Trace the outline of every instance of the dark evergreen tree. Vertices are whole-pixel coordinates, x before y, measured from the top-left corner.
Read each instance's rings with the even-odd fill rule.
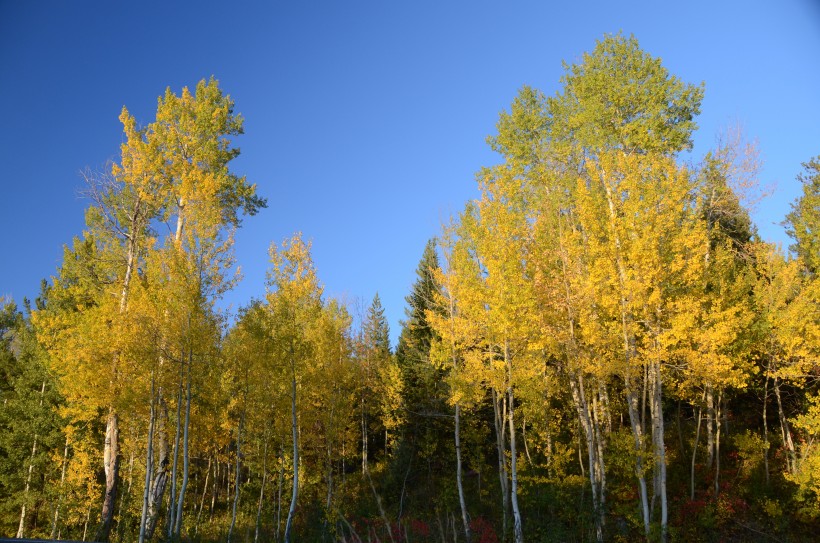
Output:
[[[395,466],[396,477],[402,477],[402,494],[405,511],[409,507],[417,515],[430,507],[436,507],[438,501],[451,493],[454,486],[441,474],[453,473],[454,456],[452,438],[452,408],[447,405],[446,372],[430,362],[430,347],[436,336],[427,319],[428,311],[437,311],[436,302],[440,287],[435,278],[435,272],[439,267],[435,238],[427,242],[416,272],[417,277],[406,300],[407,305],[396,352],[396,356],[403,384],[405,414],[401,431],[400,453]]]
[[[5,303],[0,313],[0,374],[2,378],[2,408],[0,412],[0,495],[10,498],[2,502],[0,533],[15,534],[19,537],[36,535],[47,536],[50,531],[50,511],[58,496],[52,495],[56,488],[52,483],[59,470],[52,459],[65,440],[62,431],[63,425],[57,413],[57,408],[61,401],[54,376],[49,372],[46,354],[38,342],[29,319],[19,311],[14,303]]]

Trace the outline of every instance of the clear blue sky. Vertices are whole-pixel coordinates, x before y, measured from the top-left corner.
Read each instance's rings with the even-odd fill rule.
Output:
[[[117,156],[122,130],[116,118],[123,104],[144,124],[153,120],[157,98],[168,85],[176,92],[214,74],[247,121],[235,170],[255,182],[270,206],[246,221],[237,236],[236,255],[245,279],[223,302],[235,308],[263,294],[268,245],[298,230],[314,241],[314,258],[328,295],[369,302],[378,290],[387,312],[394,342],[415,269],[426,240],[438,232],[442,221],[477,194],[473,173],[497,160],[484,143],[498,117],[525,83],[552,95],[558,88],[563,61],[574,62],[606,33],[633,33],[647,52],[661,58],[668,69],[685,81],[707,85],[692,158],[697,159],[712,145],[720,128],[741,121],[748,135],[758,138],[765,164],[761,180],[778,183],[776,193],[761,205],[755,217],[764,239],[788,243],[779,224],[800,190],[795,180],[801,163],[820,153],[820,3],[815,0],[675,2],[644,1],[558,2],[343,1],[321,2],[49,2],[0,0],[0,178],[3,188],[0,221],[0,294],[35,297],[40,278],[54,275],[65,244],[82,231],[85,202],[79,196],[81,168],[100,166]]]

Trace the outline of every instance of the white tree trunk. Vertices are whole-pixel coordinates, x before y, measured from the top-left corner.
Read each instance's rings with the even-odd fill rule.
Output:
[[[258,543],[260,530],[261,516],[264,494],[265,485],[267,480],[267,471],[266,467],[268,443],[267,436],[267,432],[265,432],[265,436],[263,457],[262,478],[258,503],[254,537],[254,543]]]
[[[148,517],[149,502],[151,494],[152,479],[151,481],[153,458],[153,443],[155,416],[155,399],[154,392],[155,383],[153,370],[151,376],[150,408],[149,425],[146,450],[146,462],[145,477],[143,499],[138,542],[144,543],[146,536],[146,528]]]
[[[298,497],[299,485],[299,478],[298,474],[299,464],[299,448],[296,397],[297,392],[296,383],[295,368],[292,367],[293,372],[292,381],[291,408],[292,406],[292,429],[293,451],[293,480],[292,497],[287,519],[286,524],[284,538],[285,543],[290,543],[292,535],[292,526]]]
[[[576,377],[570,376],[570,388],[577,412],[586,441],[589,469],[589,476],[592,497],[596,531],[596,541],[603,541],[603,514],[601,500],[601,488],[602,476],[600,472],[602,464],[599,459],[599,449],[596,443],[596,432],[590,411],[590,407],[584,389],[583,379],[580,375]]]
[[[203,489],[202,496],[195,523],[194,530],[194,534],[196,535],[198,531],[198,526],[200,522],[201,517],[204,506],[207,490],[211,469],[212,459],[209,455],[208,461],[208,465],[206,469],[206,477],[203,485]]]
[[[460,436],[460,405],[456,402],[455,409],[455,428],[454,433],[457,464],[457,484],[461,511],[464,530],[467,543],[471,543],[471,535],[469,519],[466,504],[463,485],[461,445]]]
[[[177,539],[181,538],[183,519],[183,508],[185,495],[188,483],[189,469],[189,434],[190,422],[191,400],[191,375],[192,353],[189,349],[186,377],[186,401],[185,420],[183,434],[183,475],[178,500],[177,511],[175,519],[175,532]]]
[[[503,403],[504,411],[506,411],[506,400],[501,400],[497,390],[493,388],[492,394],[496,440],[498,460],[498,470],[500,485],[502,496],[502,532],[506,538],[508,527],[509,495],[508,484],[508,473],[506,463],[506,457],[505,418],[506,412],[502,413],[502,406],[499,404]]]
[[[29,465],[25,483],[23,504],[21,509],[21,513],[19,525],[16,537],[19,539],[23,539],[26,514],[27,501],[30,485],[31,478],[34,466],[34,460],[36,455],[38,440],[38,433],[34,434],[32,451]],[[44,380],[41,387],[39,406],[42,408],[44,394],[46,383]]]
[[[243,420],[244,416],[241,416],[238,426],[237,433],[236,463],[235,476],[235,490],[232,511],[231,521],[227,537],[227,543],[231,543],[232,534],[235,526],[237,509],[239,498],[240,474],[241,443]]]
[[[66,439],[61,471],[61,476],[58,501],[56,505],[52,524],[50,538],[53,539],[58,539],[58,529],[57,531],[61,503],[63,496],[63,487],[64,485],[68,460],[69,441],[67,437]]]
[[[181,416],[183,381],[183,367],[180,363],[180,373],[179,377],[175,430],[173,453],[173,461],[171,473],[167,516],[166,521],[167,526],[166,528],[167,538],[172,539],[174,532],[176,507],[176,486],[182,421]],[[212,514],[214,504],[212,502],[211,512]]]
[[[796,467],[796,456],[795,449],[788,423],[782,404],[780,389],[780,380],[775,376],[773,384],[778,407],[778,412],[780,423],[782,440],[787,449],[788,454],[787,459],[787,467],[789,472],[794,474]]]
[[[157,397],[158,415],[154,407],[152,417],[158,422],[151,424],[159,427],[155,430],[158,435],[159,447],[158,460],[154,468],[154,477],[151,487],[148,505],[148,515],[145,530],[145,539],[150,540],[153,536],[157,523],[168,478],[168,469],[170,453],[167,432],[167,405],[163,396],[163,388],[158,386]],[[152,454],[152,465],[153,463],[153,452]]]
[[[644,471],[644,455],[643,432],[638,411],[638,397],[634,390],[629,386],[629,382],[627,382],[627,402],[628,410],[635,448],[636,460],[635,472],[638,480],[639,488],[640,505],[644,524],[645,536],[649,537],[650,523],[649,508],[647,496],[647,489]]]
[[[662,383],[660,363],[656,361],[652,363],[651,371],[653,382],[652,390],[653,394],[652,408],[653,428],[653,438],[655,449],[656,467],[655,467],[658,491],[661,502],[661,541],[665,542],[667,538],[668,512],[667,493],[666,489],[667,483],[665,451],[664,432],[664,424],[662,408]]]

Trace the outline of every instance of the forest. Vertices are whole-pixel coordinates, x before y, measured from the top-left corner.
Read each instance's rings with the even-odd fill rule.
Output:
[[[85,171],[86,227],[65,245],[61,265],[33,301],[0,300],[0,537],[101,541],[443,543],[657,541],[812,541],[820,528],[820,275],[820,158],[807,158],[799,179],[803,192],[784,221],[794,245],[786,249],[760,239],[749,211],[761,198],[759,151],[738,132],[729,130],[697,163],[689,155],[705,88],[680,80],[629,36],[605,36],[575,64],[566,64],[560,90],[552,97],[526,85],[498,118],[496,132],[487,139],[499,162],[476,169],[478,194],[430,240],[420,258],[395,347],[378,293],[358,308],[325,295],[308,240],[298,233],[269,245],[267,281],[235,316],[221,310],[218,301],[239,279],[234,254],[234,233],[268,204],[251,181],[231,170],[244,120],[215,78],[159,97],[154,121],[142,122],[123,107],[121,152],[108,169]]]

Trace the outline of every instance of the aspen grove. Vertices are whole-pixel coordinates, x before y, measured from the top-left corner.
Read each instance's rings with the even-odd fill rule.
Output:
[[[748,209],[758,196],[759,151],[737,131],[727,131],[698,163],[689,158],[705,87],[683,82],[628,36],[605,36],[575,64],[566,65],[560,91],[551,97],[525,85],[500,117],[488,143],[499,159],[494,166],[475,165],[478,196],[447,222],[421,255],[396,346],[392,344],[379,293],[368,303],[345,303],[326,295],[307,240],[300,233],[270,244],[267,281],[234,317],[220,309],[219,300],[239,279],[234,256],[234,232],[268,204],[251,181],[233,172],[244,121],[215,78],[159,97],[155,120],[142,124],[123,107],[121,154],[106,170],[84,172],[88,203],[84,230],[66,244],[61,264],[34,302],[2,300],[0,331],[0,536],[98,541],[354,542],[695,541],[812,541],[820,527],[820,283],[820,157],[808,160],[799,179],[804,191],[784,221],[795,244],[787,250],[760,239]]]

